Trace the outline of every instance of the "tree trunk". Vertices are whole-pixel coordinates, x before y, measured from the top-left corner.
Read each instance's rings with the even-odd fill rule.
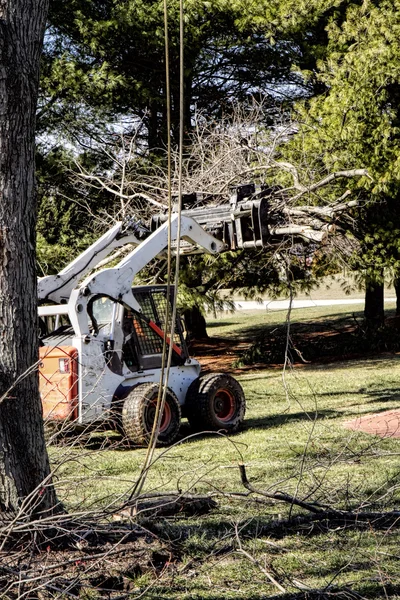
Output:
[[[34,152],[35,115],[38,89],[39,64],[48,5],[48,0],[0,0],[0,320],[0,511],[14,514],[21,506],[21,501],[31,495],[25,514],[38,516],[38,512],[50,510],[56,503],[54,489],[48,479],[50,472],[43,431],[42,412],[38,388],[37,359],[37,323],[35,253],[36,200],[35,195]]]
[[[400,278],[396,278],[394,281],[394,287],[396,295],[396,315],[399,316],[400,314]]]
[[[150,105],[148,113],[147,123],[148,137],[147,135],[148,146],[150,151],[154,151],[160,148],[159,127],[159,107],[157,102],[153,101]]]
[[[206,325],[206,320],[201,312],[198,307],[195,306],[190,309],[186,309],[183,313],[183,315],[185,322],[185,326],[188,336],[188,340],[198,340],[205,339],[209,337],[207,332]]]
[[[384,325],[384,288],[383,277],[378,281],[371,279],[366,279],[365,296],[365,306],[364,313],[367,329],[372,330],[376,329]]]

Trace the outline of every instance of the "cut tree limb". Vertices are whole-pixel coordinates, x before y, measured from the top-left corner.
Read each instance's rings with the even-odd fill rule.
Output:
[[[151,519],[158,517],[164,517],[181,515],[190,516],[204,514],[215,508],[217,504],[214,499],[209,496],[170,494],[165,495],[152,498],[143,498],[130,504],[114,514],[114,520],[118,520],[142,518]]]
[[[349,510],[338,510],[326,505],[314,502],[306,502],[282,491],[268,492],[257,489],[248,481],[245,464],[238,464],[242,483],[245,488],[251,492],[273,500],[284,502],[292,506],[295,505],[313,514],[306,516],[299,516],[285,520],[276,521],[267,526],[267,531],[278,530],[291,529],[310,524],[324,521],[337,526],[341,525],[346,526],[350,524],[356,525],[361,528],[366,528],[373,527],[379,529],[389,527],[400,527],[400,511],[395,510],[393,511],[371,512],[359,509]]]

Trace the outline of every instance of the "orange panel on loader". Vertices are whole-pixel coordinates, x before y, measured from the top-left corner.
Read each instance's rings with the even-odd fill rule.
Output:
[[[78,354],[77,349],[71,346],[59,346],[55,347],[43,346],[40,350],[39,381],[40,392],[43,408],[43,415],[45,419],[60,420],[73,419],[77,418],[78,394],[78,362],[77,364]]]

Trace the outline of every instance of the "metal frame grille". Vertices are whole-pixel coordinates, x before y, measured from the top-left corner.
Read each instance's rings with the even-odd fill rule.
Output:
[[[171,320],[172,306],[171,304],[168,322],[165,322],[165,318],[167,303],[172,301],[173,297],[169,299],[167,297],[167,288],[164,286],[159,286],[149,287],[148,286],[141,288],[135,288],[132,292],[135,298],[142,308],[142,313],[146,319],[150,319],[163,331],[168,335],[171,330]],[[145,321],[135,316],[133,320],[139,351],[141,355],[147,355],[162,354],[163,340]],[[182,348],[184,344],[183,341],[183,334],[179,318],[176,319],[175,330],[173,343]],[[174,291],[171,288],[171,296]]]

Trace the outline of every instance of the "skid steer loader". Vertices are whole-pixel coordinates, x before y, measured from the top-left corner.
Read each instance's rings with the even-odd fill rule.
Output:
[[[161,371],[164,336],[168,346],[172,346],[172,364],[169,376],[167,396],[158,439],[158,445],[172,444],[178,435],[182,416],[186,417],[194,430],[222,430],[233,432],[239,428],[245,416],[245,397],[240,384],[228,374],[201,374],[200,364],[189,356],[180,319],[176,320],[174,337],[170,340],[171,320],[165,320],[167,302],[172,305],[174,290],[168,296],[166,286],[135,286],[135,277],[151,260],[163,254],[168,244],[168,223],[165,215],[157,215],[147,227],[135,220],[118,223],[58,274],[39,278],[38,285],[40,340],[40,390],[45,418],[55,421],[72,421],[77,427],[97,423],[115,422],[116,415],[125,435],[135,443],[142,445],[148,441],[154,420]],[[173,213],[171,225],[171,236],[182,253],[206,252],[214,254],[229,249],[263,247],[273,242],[273,226],[268,221],[268,196],[264,193],[256,193],[255,186],[248,185],[237,188],[229,203],[222,206],[207,206],[182,211],[180,240],[176,241],[178,216]],[[116,267],[92,272],[106,256],[128,243],[134,248]]]

